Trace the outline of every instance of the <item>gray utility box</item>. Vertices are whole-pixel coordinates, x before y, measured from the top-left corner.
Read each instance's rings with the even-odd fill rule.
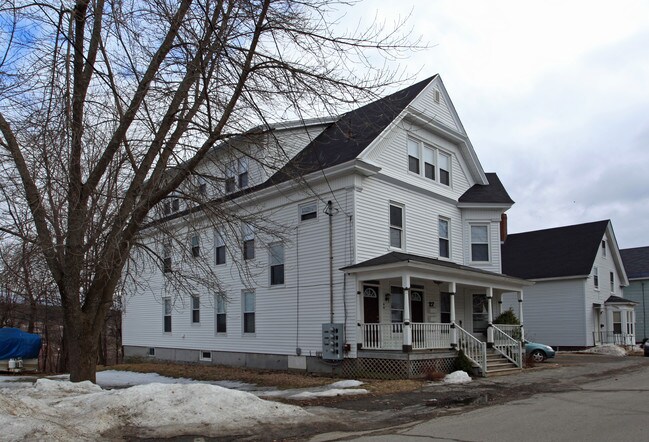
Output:
[[[344,337],[344,325],[339,323],[326,323],[322,325],[322,358],[328,360],[343,360],[343,348],[345,340]]]

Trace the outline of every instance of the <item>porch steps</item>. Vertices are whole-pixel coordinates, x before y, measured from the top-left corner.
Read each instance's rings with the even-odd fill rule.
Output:
[[[492,349],[487,349],[487,376],[496,376],[510,374],[517,372],[520,372],[520,368],[519,368],[513,363],[499,353]]]

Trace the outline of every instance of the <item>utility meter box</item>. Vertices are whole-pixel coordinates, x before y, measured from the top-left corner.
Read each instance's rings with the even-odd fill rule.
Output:
[[[343,360],[343,348],[345,340],[344,337],[344,325],[339,323],[326,323],[322,325],[322,358],[328,360]]]

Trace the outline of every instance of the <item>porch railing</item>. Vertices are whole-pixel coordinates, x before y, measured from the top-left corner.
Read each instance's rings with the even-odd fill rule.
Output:
[[[370,350],[401,350],[403,347],[403,323],[362,323],[361,329],[362,348]],[[412,337],[412,348],[418,350],[441,349],[447,349],[451,348],[451,341],[450,324],[446,323],[411,323]]]
[[[493,324],[494,339],[493,348],[504,356],[520,368],[522,367],[522,348],[521,341],[517,339],[514,339],[510,333],[515,330],[508,329],[509,333],[500,328],[502,325],[497,326]],[[520,333],[520,326],[519,331]]]
[[[411,323],[412,331],[412,343],[413,349],[447,349],[451,347],[450,324],[446,323]]]
[[[486,344],[478,339],[458,325],[454,325],[458,333],[458,349],[463,350],[465,355],[476,364],[479,366],[482,372],[482,376],[485,376],[487,371],[486,363],[487,359],[486,354]]]
[[[499,324],[493,324],[495,326],[507,335],[512,338],[520,341],[522,336],[521,329],[521,325]]]
[[[594,332],[594,339],[596,344],[604,344],[627,345],[635,345],[635,335],[633,334],[609,332],[605,331],[600,331],[598,332]]]
[[[362,348],[374,350],[401,350],[403,347],[403,324],[399,323],[363,323],[361,327]]]

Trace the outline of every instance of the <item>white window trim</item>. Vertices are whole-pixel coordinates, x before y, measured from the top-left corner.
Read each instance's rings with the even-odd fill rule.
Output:
[[[425,141],[412,135],[408,134],[406,141],[406,169],[408,174],[419,177],[427,182],[432,182],[449,189],[453,188],[453,154],[445,149],[440,147],[435,144]],[[416,143],[418,147],[418,154],[417,158],[419,162],[419,172],[417,173],[410,170],[409,159],[410,155],[409,142],[412,141]],[[425,170],[424,149],[427,148],[431,150],[433,154],[434,179],[427,178],[425,174]],[[449,171],[449,185],[441,183],[441,176],[439,162],[439,155],[445,155],[449,161]]]
[[[615,292],[615,276],[614,272],[609,272],[609,277],[610,291],[613,295]]]
[[[388,245],[390,249],[395,250],[399,250],[406,251],[406,222],[405,205],[394,201],[390,201],[388,209]],[[400,229],[401,229],[401,246],[397,247],[392,245],[391,234],[393,226],[390,219],[391,217],[390,210],[392,206],[397,207],[401,209],[401,221],[402,225]],[[394,229],[399,228],[395,226]]]
[[[452,259],[451,226],[451,220],[448,218],[439,215],[438,220],[438,258],[444,260],[450,260]],[[448,243],[448,257],[442,256],[440,252],[440,247],[439,247],[441,239],[446,239]],[[447,224],[447,238],[441,238],[439,235],[439,222],[444,220]]]
[[[602,239],[600,249],[601,247],[601,254],[602,258],[606,259],[607,257],[607,248],[606,241]]]
[[[227,264],[227,248],[224,233],[219,229],[214,229],[214,262],[215,266],[222,266]],[[217,263],[217,251],[219,247],[224,247],[224,263]]]
[[[211,362],[212,360],[212,351],[208,350],[199,350],[199,360],[205,362]],[[205,357],[204,355],[205,353],[209,353],[209,357]]]
[[[600,291],[599,271],[597,266],[594,266],[593,269],[593,278],[594,290],[599,291]]]
[[[318,210],[318,206],[317,199],[313,201],[307,202],[299,205],[298,208],[298,219],[299,223],[306,223],[315,222],[317,221],[319,217]],[[301,211],[305,208],[306,208],[311,206],[315,206],[315,208],[314,212],[306,212],[309,213],[315,213],[315,217],[303,220],[302,218],[303,212]]]
[[[242,289],[241,292],[241,333],[243,337],[252,336],[256,336],[257,326],[257,300],[256,291],[253,289]],[[245,313],[250,313],[250,312],[254,313],[254,332],[245,332]],[[248,312],[245,308],[245,293],[252,293],[254,296],[254,310]]]
[[[192,259],[197,259],[201,257],[202,250],[201,249],[201,241],[200,234],[196,233],[192,233],[189,238],[190,248],[190,254]],[[196,248],[197,246],[198,250],[198,255],[194,256],[194,243],[193,241],[195,237],[197,240]]]
[[[286,249],[283,243],[279,242],[275,242],[268,245],[268,284],[270,288],[284,287],[286,283]],[[272,284],[272,267],[275,265],[283,265],[283,283],[279,284]],[[271,249],[275,246],[282,246],[282,260],[281,264],[272,264],[273,255]]]
[[[489,264],[492,262],[491,245],[491,240],[490,242],[491,234],[491,227],[489,223],[482,222],[469,223],[469,252],[470,262],[481,265]],[[472,246],[473,244],[471,231],[473,227],[487,227],[487,253],[488,259],[484,261],[474,261],[473,259]],[[485,244],[483,243],[475,243],[478,244]]]
[[[214,301],[214,330],[215,336],[223,336],[227,335],[227,326],[228,318],[227,307],[228,303],[227,298],[224,293],[216,293]],[[218,331],[218,315],[225,315],[225,323],[226,331]],[[219,299],[222,299],[223,310],[221,313],[219,310]]]
[[[167,335],[171,335],[173,332],[173,306],[171,302],[171,297],[162,297],[162,314],[163,312],[162,330],[163,334]],[[165,320],[167,316],[170,318],[170,331],[165,331]],[[169,314],[167,314],[166,307],[169,302]]]
[[[200,295],[195,294],[190,296],[190,324],[195,327],[200,326],[201,322],[201,310]],[[198,321],[194,322],[194,312],[198,310]],[[196,298],[198,301],[198,308],[195,308],[194,301]]]

